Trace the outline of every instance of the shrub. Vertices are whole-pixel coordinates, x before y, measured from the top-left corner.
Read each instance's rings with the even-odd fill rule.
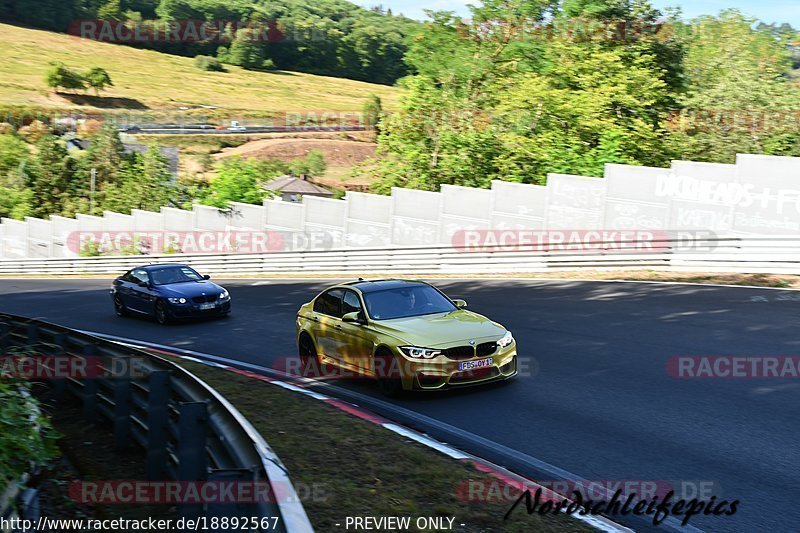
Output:
[[[204,71],[217,72],[225,72],[225,68],[219,60],[213,57],[200,55],[195,57],[194,62],[195,67],[199,69]]]

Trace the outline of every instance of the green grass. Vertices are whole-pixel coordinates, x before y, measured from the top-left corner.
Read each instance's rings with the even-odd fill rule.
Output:
[[[457,496],[457,489],[468,480],[495,482],[494,478],[478,471],[469,463],[454,460],[369,422],[353,417],[320,402],[254,379],[178,359],[172,359],[214,387],[237,407],[266,439],[285,464],[295,485],[320,487],[315,496],[303,502],[316,531],[333,531],[348,516],[410,516],[414,519],[426,516],[455,517],[455,532],[583,532],[594,531],[568,516],[529,516],[519,508],[506,523],[503,518],[511,502],[467,502]]]
[[[215,106],[216,110],[204,109],[196,110],[195,114],[231,116],[231,112],[240,117],[269,115],[287,111],[360,111],[366,97],[372,93],[379,95],[390,110],[396,104],[399,93],[395,88],[349,80],[290,72],[254,72],[231,66],[226,73],[206,72],[193,67],[193,59],[119,45],[96,42],[67,35],[0,24],[0,47],[3,51],[3,60],[0,64],[0,102],[17,106],[74,109],[88,111],[105,110],[177,111],[182,106]],[[61,61],[70,68],[82,71],[94,66],[102,67],[108,71],[115,85],[97,98],[91,95],[56,95],[45,85],[44,78],[50,61]]]

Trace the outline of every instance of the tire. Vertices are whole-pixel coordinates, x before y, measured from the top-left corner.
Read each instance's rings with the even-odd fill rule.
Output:
[[[165,304],[161,301],[157,301],[155,309],[155,317],[157,322],[162,325],[169,325],[172,321]]]
[[[129,316],[129,312],[119,297],[120,296],[114,296],[114,302],[115,312],[118,317],[125,317]]]
[[[377,351],[375,355],[376,362],[382,360],[381,364],[376,366],[378,387],[383,396],[390,398],[394,398],[400,395],[403,391],[403,387],[402,382],[399,376],[395,375],[396,368],[394,355],[386,349],[382,348]]]
[[[302,334],[299,339],[298,344],[298,352],[301,364],[301,373],[303,377],[315,378],[320,373],[321,363],[313,341],[308,334]]]

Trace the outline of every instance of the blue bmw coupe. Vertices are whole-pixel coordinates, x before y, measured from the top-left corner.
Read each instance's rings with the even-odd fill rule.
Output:
[[[111,294],[116,314],[122,317],[132,314],[140,314],[152,316],[161,324],[166,324],[176,319],[212,316],[228,316],[231,311],[231,299],[227,290],[209,281],[210,275],[202,276],[189,266],[178,264],[160,264],[134,268],[114,281],[111,290]]]

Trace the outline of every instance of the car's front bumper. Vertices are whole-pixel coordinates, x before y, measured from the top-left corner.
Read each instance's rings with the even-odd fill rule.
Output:
[[[197,304],[168,304],[168,309],[172,318],[180,319],[183,318],[195,318],[219,316],[225,315],[231,312],[231,300],[216,303],[214,307],[209,309],[200,309]]]
[[[481,368],[469,370],[463,370],[459,368],[459,364],[466,361],[448,361],[443,363],[415,362],[411,365],[409,375],[403,376],[403,385],[406,390],[437,390],[461,388],[486,384],[510,379],[518,375],[518,360],[516,348],[516,344],[505,350],[500,350],[491,356],[492,361],[490,365]],[[489,357],[475,358],[475,361],[489,359]]]

